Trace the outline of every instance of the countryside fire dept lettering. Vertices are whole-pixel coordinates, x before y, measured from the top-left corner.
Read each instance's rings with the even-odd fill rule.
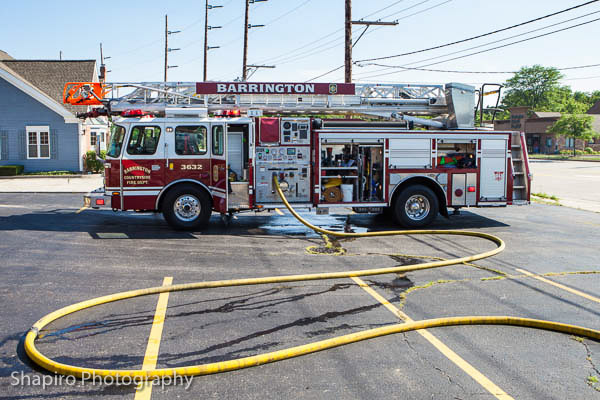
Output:
[[[125,169],[123,178],[128,185],[145,185],[149,183],[151,171],[149,168],[137,165],[135,165]]]

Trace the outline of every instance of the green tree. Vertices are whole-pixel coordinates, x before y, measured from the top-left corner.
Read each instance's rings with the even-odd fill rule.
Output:
[[[585,146],[585,142],[589,141],[591,138],[600,136],[600,133],[594,131],[592,125],[593,117],[588,115],[565,114],[552,125],[548,128],[547,132],[555,134],[557,136],[564,136],[569,138],[580,139],[584,140],[584,148]],[[573,146],[574,157],[576,154],[575,146]]]
[[[523,67],[511,78],[506,81],[506,91],[503,101],[503,107],[527,106],[531,107],[534,111],[557,111],[552,109],[571,93],[570,89],[560,85],[560,80],[563,76],[557,68],[549,67],[544,67],[540,65],[535,65],[530,67]]]

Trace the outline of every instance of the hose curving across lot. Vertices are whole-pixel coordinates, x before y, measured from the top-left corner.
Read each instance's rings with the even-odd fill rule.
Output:
[[[36,348],[35,341],[42,329],[54,321],[69,314],[99,305],[142,296],[170,292],[224,287],[345,278],[407,272],[441,267],[475,261],[493,256],[504,250],[505,244],[500,238],[486,233],[452,230],[426,230],[412,231],[408,230],[356,233],[333,232],[314,226],[300,216],[289,203],[280,188],[276,177],[274,177],[275,186],[283,202],[294,217],[307,227],[322,234],[348,238],[435,234],[477,237],[493,242],[497,247],[492,250],[474,255],[447,260],[428,262],[414,265],[339,272],[322,273],[213,281],[165,286],[135,290],[100,297],[71,305],[48,314],[35,323],[26,335],[24,346],[27,354],[38,365],[51,372],[79,377],[89,376],[121,378],[158,379],[167,376],[181,376],[204,375],[240,369],[265,364],[377,337],[403,332],[436,327],[463,325],[510,325],[550,330],[589,338],[600,341],[600,331],[578,326],[548,321],[507,316],[470,316],[439,318],[391,325],[362,331],[285,349],[237,359],[205,364],[171,368],[145,370],[141,369],[101,369],[69,365],[55,361],[47,357]]]

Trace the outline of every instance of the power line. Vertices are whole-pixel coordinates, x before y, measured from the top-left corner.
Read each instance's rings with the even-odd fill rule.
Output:
[[[406,0],[398,0],[387,6],[363,17],[361,19],[367,18],[380,12],[390,8],[397,4],[401,3],[402,2]]]
[[[278,21],[297,10],[313,0],[306,0],[300,4],[299,5],[284,13],[265,23],[265,25],[270,25]]]
[[[595,79],[600,78],[600,76],[589,76],[591,77],[587,77],[569,78],[564,78],[561,80],[582,80]]]
[[[261,60],[262,63],[266,62],[279,64],[292,62],[297,60],[300,55],[310,56],[321,53],[337,46],[332,46],[317,52],[313,52],[320,47],[326,46],[327,44],[332,43],[344,38],[344,36],[340,36],[330,40],[316,47],[292,56],[296,52],[313,44],[329,38],[333,35],[344,30],[343,28],[331,32],[328,34],[323,36],[297,48],[277,56]],[[396,20],[397,21],[410,17],[440,6],[454,0],[447,0],[434,6]],[[431,0],[425,0],[415,5],[403,9],[390,15],[396,15]],[[367,15],[360,18],[361,20],[375,14],[400,2],[398,1],[389,6]],[[364,35],[370,34],[382,28],[376,28]]]
[[[310,79],[304,82],[310,82],[317,79],[327,75],[336,71],[339,70],[345,66],[346,65],[342,65],[340,66],[335,68],[327,72],[315,77]]]
[[[600,1],[600,0],[593,0],[585,3],[537,18],[487,33],[475,36],[461,40],[440,45],[424,49],[394,55],[360,60],[356,61],[357,62],[375,61],[385,59],[400,57],[419,53],[429,51],[462,43],[498,33],[532,23],[554,16]]]
[[[493,44],[498,43],[512,39],[560,25],[596,14],[600,13],[600,11],[596,11],[584,15],[568,19],[563,21],[548,25],[518,34],[504,38],[485,43],[460,50],[412,62],[398,66],[383,65],[374,63],[362,64],[362,66],[371,65],[383,66],[384,68],[372,71],[356,74],[359,75],[367,75],[372,76],[371,74],[378,72],[385,71],[390,69],[404,67],[428,61],[442,58],[448,56],[487,46]]]
[[[546,33],[506,44],[488,49],[483,50],[452,58],[432,63],[419,66],[416,68],[422,68],[447,62],[468,57],[475,55],[480,54],[491,51],[532,40],[575,28],[595,22],[600,20],[600,18],[595,19],[578,24]],[[405,70],[403,71],[399,71],[369,76],[364,78],[371,78],[381,76],[394,74],[407,71]]]
[[[430,7],[416,12],[395,20],[395,22],[399,22],[399,21],[422,13],[441,6],[454,0],[447,0]],[[317,77],[310,79],[309,81],[319,78],[335,71],[343,67],[343,65],[330,71]],[[412,8],[415,6],[410,7],[390,15],[395,15]],[[382,27],[380,27],[374,29],[364,35],[372,34]],[[416,5],[422,4],[430,0],[426,0]],[[319,52],[311,54],[312,55],[316,54]],[[324,51],[330,48],[322,50]],[[387,18],[386,16],[382,18]],[[353,63],[357,63],[357,61]],[[367,17],[362,17],[365,18]]]
[[[477,71],[451,70],[431,69],[415,67],[407,67],[397,66],[400,68],[407,70],[413,70],[429,72],[446,73],[472,74],[513,74],[519,72],[515,70],[511,71]],[[559,68],[555,68],[556,70],[563,71],[569,70],[589,68],[596,67],[600,66],[600,64],[594,64],[590,65],[586,65],[580,66]],[[380,65],[378,64],[371,64],[374,65]]]

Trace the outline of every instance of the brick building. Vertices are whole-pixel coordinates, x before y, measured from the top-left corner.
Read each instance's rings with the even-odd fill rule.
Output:
[[[600,139],[596,138],[587,143],[582,140],[576,140],[562,136],[556,136],[547,132],[548,128],[561,117],[561,113],[555,112],[530,112],[530,107],[514,107],[510,109],[511,117],[509,120],[495,121],[495,129],[500,130],[515,130],[524,131],[526,135],[528,151],[530,153],[552,154],[558,153],[562,150],[572,150],[574,145],[577,150],[582,150],[586,147],[591,147],[596,151],[600,151]],[[598,102],[586,113],[593,117],[593,129],[600,134],[600,102]]]

